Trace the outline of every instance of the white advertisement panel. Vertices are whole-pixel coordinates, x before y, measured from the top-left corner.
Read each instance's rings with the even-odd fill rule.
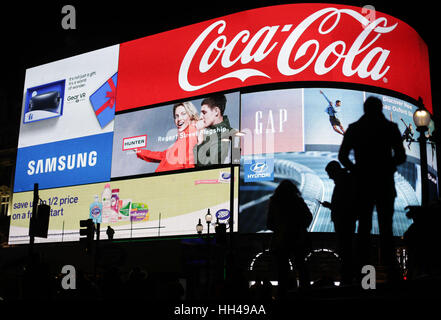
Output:
[[[111,226],[115,231],[114,238],[130,238],[196,234],[196,225],[200,218],[204,225],[204,233],[208,232],[205,217],[209,208],[213,217],[211,230],[214,231],[214,223],[228,223],[230,216],[230,168],[222,168],[208,170],[188,172],[150,177],[115,181],[52,189],[40,190],[39,195],[40,199],[51,207],[48,232],[48,238],[36,238],[35,242],[54,242],[75,241],[79,239],[79,221],[91,218],[101,223],[101,239],[106,239],[106,232],[107,226]],[[29,243],[28,229],[32,210],[33,191],[15,193],[13,198],[9,244],[15,244]],[[238,191],[239,171],[236,167],[234,190],[234,231],[238,231]],[[94,210],[98,201],[100,210]]]
[[[113,132],[114,102],[116,96],[119,44],[109,47],[32,68],[26,70],[21,121],[18,148],[59,141],[109,132]],[[59,100],[59,105],[52,100]],[[98,97],[102,90],[102,98]],[[41,112],[47,115],[42,117]],[[105,116],[104,122],[100,121]],[[104,104],[104,108],[100,109]]]

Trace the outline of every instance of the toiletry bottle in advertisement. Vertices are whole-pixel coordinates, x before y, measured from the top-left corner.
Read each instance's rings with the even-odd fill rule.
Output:
[[[111,204],[112,216],[115,216],[117,220],[118,219],[119,203],[119,189],[112,189]]]
[[[102,198],[101,196],[102,202],[102,207],[103,205],[102,212],[102,222],[105,223],[110,223],[111,221],[111,198],[112,194],[111,190],[110,185],[111,184],[107,183],[102,193]]]
[[[102,211],[103,207],[101,202],[99,200],[99,196],[95,194],[94,201],[90,206],[90,213],[89,218],[92,219],[95,224],[98,223],[102,223]]]

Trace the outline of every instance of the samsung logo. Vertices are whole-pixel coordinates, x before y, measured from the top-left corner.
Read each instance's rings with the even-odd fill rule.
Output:
[[[91,151],[82,153],[65,155],[43,159],[33,160],[28,161],[28,167],[27,174],[30,175],[46,173],[68,170],[72,170],[77,168],[92,167],[97,164],[97,151]]]

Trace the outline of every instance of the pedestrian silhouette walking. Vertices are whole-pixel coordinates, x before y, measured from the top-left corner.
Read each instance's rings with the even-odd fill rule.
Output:
[[[372,227],[372,218],[374,206],[376,207],[379,227],[381,261],[386,268],[388,280],[393,280],[397,274],[396,262],[394,257],[393,234],[393,225],[394,203],[396,195],[394,176],[397,166],[407,160],[400,132],[396,124],[386,119],[382,111],[382,100],[372,96],[367,98],[364,104],[364,115],[357,121],[349,125],[341,145],[338,158],[342,165],[353,173],[356,181],[358,212],[359,220],[357,244],[359,271],[363,265],[371,264],[370,257],[370,235]],[[355,163],[348,157],[352,149],[354,153]]]
[[[304,200],[295,184],[289,180],[283,180],[276,189],[271,197],[269,202],[267,226],[273,233],[271,241],[271,250],[276,262],[278,279],[278,295],[281,299],[286,295],[288,287],[289,265],[289,257],[294,256],[294,263],[299,274],[300,286],[304,288],[309,286],[309,271],[305,262],[305,258],[311,246],[307,229],[312,220],[312,215]]]
[[[109,226],[108,225],[106,232],[107,235],[109,240],[113,240],[114,234],[115,233],[114,229]]]
[[[341,280],[342,284],[351,284],[354,276],[353,267],[353,236],[355,231],[356,223],[355,193],[354,190],[355,185],[353,177],[346,169],[342,168],[339,162],[334,160],[328,163],[325,169],[330,179],[334,180],[334,187],[330,203],[326,201],[320,203],[331,210],[331,217],[338,240],[338,249],[341,260]]]

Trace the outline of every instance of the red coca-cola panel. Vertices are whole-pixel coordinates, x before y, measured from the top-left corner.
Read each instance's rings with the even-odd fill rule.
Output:
[[[121,44],[119,60],[119,78],[116,107],[118,111],[196,96],[214,92],[261,84],[302,81],[329,81],[361,84],[384,88],[405,94],[415,99],[422,97],[427,108],[432,111],[429,64],[427,45],[409,25],[389,15],[351,6],[323,4],[292,4],[249,10]]]

